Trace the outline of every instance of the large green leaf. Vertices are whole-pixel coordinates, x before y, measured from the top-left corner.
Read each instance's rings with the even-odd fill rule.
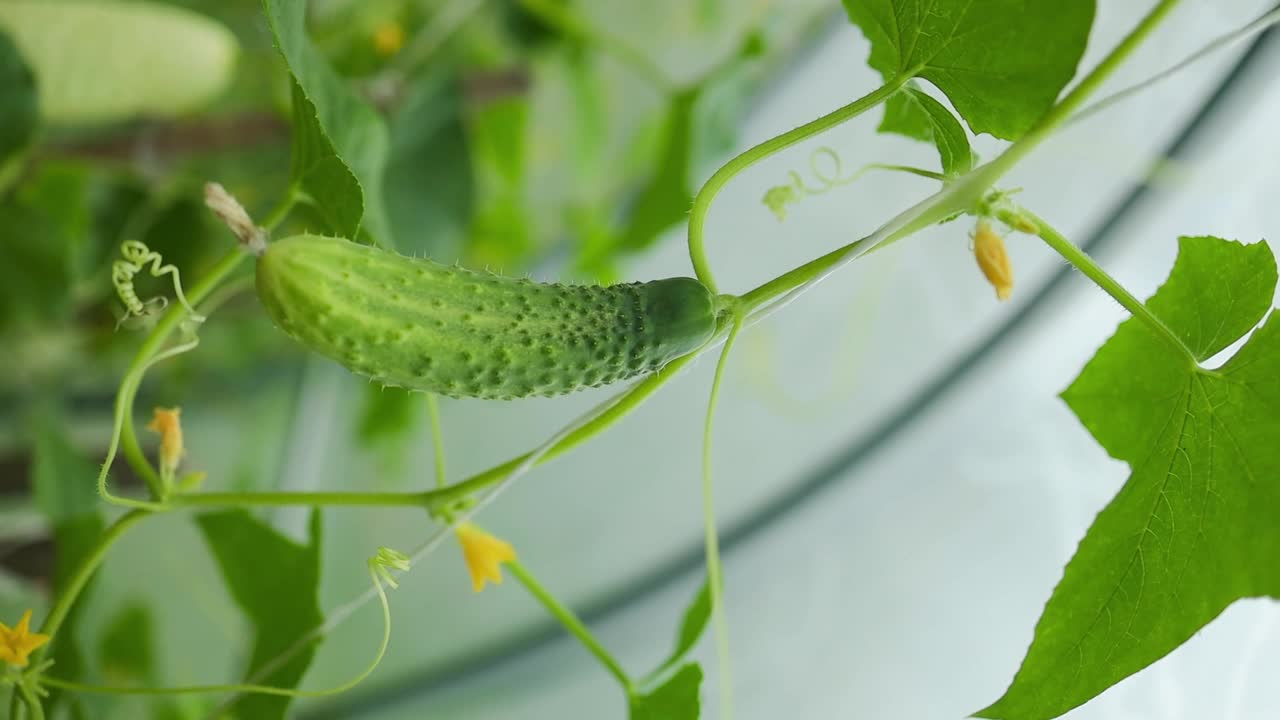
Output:
[[[184,9],[154,2],[81,0],[50,2],[43,0],[10,0],[0,3],[0,26],[12,33],[15,42],[34,69],[40,89],[40,112],[50,122],[75,123],[120,121],[139,115],[176,116],[203,106],[224,90],[232,78],[238,48],[235,38],[226,28],[209,18]]]
[[[324,622],[317,598],[320,576],[321,516],[318,510],[311,513],[309,544],[300,545],[285,537],[243,510],[230,510],[197,516],[197,522],[218,563],[229,590],[254,629],[254,645],[244,676],[253,682],[283,688],[296,687],[312,660],[318,640],[297,648],[296,644]],[[239,717],[266,720],[284,717],[292,698],[266,695],[249,695],[238,699],[232,711]],[[267,664],[275,668],[258,676]]]
[[[842,0],[850,19],[862,29],[872,46],[869,62],[888,81],[918,77],[928,80],[944,92],[975,134],[986,132],[1000,138],[1014,139],[1026,132],[1051,105],[1074,73],[1087,41],[1095,10],[1094,0],[929,0]]]
[[[891,132],[934,143],[939,153],[943,174],[950,176],[963,174],[972,168],[973,159],[968,137],[961,125],[947,108],[926,93],[908,84],[886,102],[884,118],[878,129],[882,132]]]
[[[1280,322],[1274,312],[1233,357],[1216,370],[1205,369],[1175,350],[1136,318],[1124,322],[1062,396],[1108,454],[1131,465],[1131,477],[1089,529],[1046,606],[1021,669],[1003,698],[979,713],[980,717],[1029,719],[1057,717],[1174,650],[1237,599],[1264,596],[1280,598],[1280,383]],[[1265,242],[1248,246],[1209,237],[1182,238],[1179,255],[1170,277],[1146,305],[1201,363],[1249,332],[1270,309],[1277,279],[1275,259]]]
[[[700,686],[703,675],[700,666],[695,663],[689,663],[684,665],[663,684],[651,692],[634,694],[630,697],[629,708],[629,720],[697,720],[700,715]]]
[[[355,239],[362,231],[377,244],[391,243],[382,196],[382,180],[388,157],[389,141],[387,129],[381,117],[336,74],[305,34],[306,0],[264,0],[269,25],[293,79],[293,139],[292,178],[312,198],[315,207],[336,232]]]

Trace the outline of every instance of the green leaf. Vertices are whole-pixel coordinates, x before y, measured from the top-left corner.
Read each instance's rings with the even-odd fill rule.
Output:
[[[8,202],[0,203],[0,228],[4,228],[4,242],[0,242],[0,331],[34,322],[47,323],[63,318],[69,311],[73,271],[69,254],[71,240],[62,230],[56,220],[29,206],[20,199],[12,198]]]
[[[361,444],[367,447],[385,441],[401,438],[414,427],[420,409],[424,404],[424,395],[397,387],[386,387],[373,383],[365,383],[364,401],[357,427],[357,437]]]
[[[705,581],[686,610],[676,637],[676,643],[671,654],[654,672],[649,675],[646,681],[660,677],[682,660],[697,643],[704,631],[711,616],[712,605],[709,581]]]
[[[0,28],[0,192],[5,186],[6,166],[10,159],[28,147],[34,137],[39,118],[35,76],[8,34]]]
[[[700,89],[693,108],[688,184],[690,188],[696,188],[703,179],[721,165],[727,157],[737,149],[742,119],[759,87],[764,72],[765,40],[760,33],[752,33],[742,44],[734,58],[710,76]]]
[[[500,266],[521,260],[534,247],[530,231],[531,221],[525,197],[525,181],[529,146],[528,139],[529,100],[522,96],[512,96],[487,102],[468,113],[466,120],[466,135],[475,177],[476,199],[471,231],[471,248],[476,263]]]
[[[640,250],[652,244],[663,231],[686,218],[693,201],[693,193],[689,184],[695,104],[698,96],[697,90],[680,92],[671,98],[662,125],[660,158],[655,170],[635,201],[627,228],[622,239],[622,247],[629,250]]]
[[[1087,42],[1095,8],[1094,0],[1065,0],[1051,3],[1028,0],[934,0],[925,4],[914,0],[842,0],[852,22],[860,27],[871,44],[870,66],[880,72],[886,81],[919,77],[927,79],[945,94],[975,134],[985,132],[1004,139],[1015,139],[1025,133],[1052,104],[1074,73]]]
[[[651,692],[631,694],[629,706],[629,720],[697,720],[700,715],[700,686],[703,675],[700,666],[695,663],[689,663],[684,665],[662,685]]]
[[[130,604],[122,608],[108,622],[99,641],[98,655],[100,664],[108,684],[123,685],[147,683],[154,680],[154,641],[150,614],[146,607],[138,604]]]
[[[467,139],[461,116],[461,97],[456,79],[442,73],[431,73],[412,82],[391,121],[391,160],[385,175],[386,201],[391,228],[399,252],[429,257],[440,262],[448,262],[459,258],[473,210],[474,183]]]
[[[292,76],[293,118],[293,151],[291,177],[311,198],[316,209],[334,231],[352,239],[359,237],[361,230],[377,244],[391,244],[382,196],[382,181],[389,150],[388,132],[382,118],[339,77],[308,39],[305,26],[306,0],[264,0],[268,23]]]
[[[218,22],[188,10],[152,2],[11,0],[0,3],[0,27],[7,29],[34,70],[40,90],[40,112],[47,121],[58,123],[94,123],[120,121],[140,115],[174,116],[201,108],[225,89],[232,78],[238,47],[235,37]]]
[[[1205,370],[1171,347],[1137,319],[1125,320],[1062,396],[1109,455],[1130,465],[1131,477],[1089,529],[1047,604],[1022,667],[1004,697],[978,714],[983,718],[1056,718],[1174,650],[1239,598],[1280,596],[1280,442],[1280,319],[1273,313],[1233,357],[1217,370]],[[1244,245],[1209,237],[1181,238],[1179,256],[1169,278],[1146,305],[1202,363],[1247,333],[1269,311],[1277,282],[1276,262],[1267,243]]]
[[[73,447],[64,432],[60,416],[53,412],[45,412],[37,418],[33,450],[32,485],[37,507],[47,516],[53,528],[55,555],[52,588],[55,597],[66,588],[78,566],[94,549],[104,529],[104,523],[98,512],[97,497],[94,479],[97,473],[93,464]],[[92,577],[52,641],[51,657],[65,678],[81,678],[86,665],[80,643],[80,619],[96,584]],[[50,707],[64,702],[72,707],[72,712],[78,712],[79,699],[56,691],[50,698]]]
[[[229,591],[255,629],[253,649],[245,674],[246,681],[290,689],[296,687],[312,660],[318,640],[296,649],[297,642],[321,625],[324,619],[317,601],[320,574],[321,516],[317,509],[311,513],[308,545],[300,545],[285,537],[242,509],[198,515],[197,522],[216,558]],[[284,717],[292,698],[279,696],[249,695],[238,699],[232,713],[239,717],[267,720]],[[257,672],[268,663],[277,668],[258,678]],[[287,660],[277,663],[283,655],[296,650]]]
[[[879,132],[891,132],[920,140],[933,142],[939,153],[943,174],[950,176],[958,175],[969,171],[974,163],[968,138],[962,126],[948,109],[929,95],[908,84],[892,96],[886,104],[884,118],[878,128]]]

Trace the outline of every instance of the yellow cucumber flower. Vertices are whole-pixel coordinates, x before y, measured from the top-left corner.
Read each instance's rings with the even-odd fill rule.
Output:
[[[1015,285],[1011,264],[1002,238],[986,221],[978,220],[974,240],[974,251],[977,262],[983,274],[995,289],[998,300],[1005,300],[1009,298]]]
[[[464,558],[471,576],[474,592],[480,592],[488,581],[498,584],[502,583],[501,563],[517,560],[513,546],[469,523],[463,523],[457,527],[456,534],[461,544]]]
[[[51,636],[39,633],[30,633],[29,627],[32,610],[27,610],[14,628],[10,628],[0,622],[0,661],[16,667],[25,667],[28,663],[29,654],[49,641]]]
[[[147,429],[161,434],[160,459],[161,475],[172,478],[185,452],[182,430],[180,420],[180,408],[165,409],[157,407],[154,411],[153,420],[147,425]]]

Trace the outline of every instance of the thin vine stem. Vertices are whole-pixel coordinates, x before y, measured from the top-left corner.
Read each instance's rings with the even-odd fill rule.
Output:
[[[570,609],[562,604],[534,578],[524,566],[516,560],[505,563],[510,571],[533,596],[599,661],[629,694],[634,691],[634,683],[619,663]]]
[[[380,507],[427,506],[423,493],[401,493],[387,492],[379,493],[349,492],[199,492],[201,493],[177,494],[168,500],[165,508],[218,507],[239,507],[262,506],[269,507],[292,506],[376,506]]]
[[[705,556],[717,655],[721,718],[727,719],[733,717],[733,698],[732,667],[726,614],[723,603],[723,573],[719,549],[719,542],[714,503],[712,449],[714,417],[727,362],[733,345],[744,324],[744,316],[737,314],[720,354],[711,387],[703,433],[702,474],[702,489]]]
[[[1010,226],[1021,225],[1027,221],[1036,226],[1036,234],[1052,249],[1105,292],[1177,352],[1186,357],[1191,364],[1198,365],[1198,358],[1173,331],[1087,254],[1040,217],[1024,208],[1013,206],[997,210],[996,217]]]
[[[773,301],[789,302],[847,263],[868,252],[887,245],[958,213],[972,212],[985,193],[1020,161],[1048,138],[1056,128],[1063,124],[1153,31],[1180,0],[1161,0],[1107,56],[1071,91],[1041,118],[1030,131],[993,160],[956,179],[937,192],[900,213],[871,234],[799,266],[741,295],[744,306],[752,312]]]
[[[43,677],[42,682],[47,686],[85,694],[152,696],[165,695],[233,693],[240,694],[259,694],[305,698],[327,697],[348,691],[364,681],[380,664],[389,646],[391,627],[389,602],[383,582],[371,564],[370,573],[374,588],[380,601],[384,622],[380,643],[374,659],[364,670],[351,679],[337,686],[320,690],[300,690],[257,684],[219,684],[165,687],[136,687],[84,684],[52,677]]]
[[[884,102],[910,78],[900,76],[841,108],[763,142],[739,154],[717,170],[700,189],[694,199],[690,214],[688,232],[688,248],[692,265],[698,279],[714,293],[718,292],[705,249],[705,224],[712,202],[729,180],[752,165],[799,142],[826,131],[851,119]]]

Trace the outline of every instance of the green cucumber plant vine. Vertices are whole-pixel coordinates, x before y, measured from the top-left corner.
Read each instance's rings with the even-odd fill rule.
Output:
[[[118,386],[108,453],[96,474],[99,500],[126,509],[108,526],[96,517],[59,527],[66,563],[57,573],[53,603],[36,634],[24,623],[0,627],[10,717],[44,718],[48,707],[92,695],[212,696],[238,717],[282,718],[294,698],[342,693],[373,673],[394,637],[388,588],[456,532],[478,588],[508,572],[618,681],[633,720],[692,720],[702,715],[702,668],[687,656],[710,625],[716,646],[719,717],[733,715],[733,687],[712,487],[714,409],[727,360],[738,336],[850,262],[938,223],[972,217],[981,269],[1003,295],[1013,281],[1001,234],[1036,236],[1131,313],[1062,395],[1105,452],[1130,464],[1131,476],[1090,527],[1043,611],[1027,654],[1006,692],[975,716],[1027,720],[1060,716],[1168,654],[1239,598],[1280,596],[1280,444],[1280,324],[1270,312],[1278,275],[1269,245],[1185,236],[1167,282],[1143,303],[1033,210],[1019,205],[998,182],[1061,127],[1146,85],[1098,99],[1100,86],[1154,33],[1180,0],[1158,0],[1116,46],[1072,84],[1094,20],[1094,1],[958,0],[843,0],[849,18],[871,42],[870,63],[884,84],[832,112],[757,145],[728,161],[694,194],[682,184],[691,162],[680,138],[707,80],[679,83],[634,47],[600,32],[559,2],[527,0],[522,6],[579,48],[609,53],[670,99],[659,169],[635,201],[645,217],[612,241],[637,249],[688,213],[688,250],[695,278],[668,285],[586,288],[503,279],[401,256],[382,199],[382,178],[394,152],[378,111],[337,73],[308,33],[304,0],[263,0],[266,24],[288,70],[292,140],[289,176],[274,210],[257,222],[219,184],[208,184],[206,203],[240,241],[185,288],[177,268],[141,241],[125,242],[111,278],[131,322],[149,328]],[[649,399],[697,357],[720,348],[704,425],[701,499],[705,515],[706,580],[681,620],[671,654],[652,672],[633,675],[517,558],[515,548],[476,527],[472,520],[520,476],[592,439]],[[157,410],[152,426],[162,437],[157,468],[135,429],[137,392],[153,366],[199,348],[200,335],[219,324],[218,305],[244,285],[236,271],[256,262],[257,290],[280,328],[309,347],[377,380],[425,391],[437,453],[435,483],[417,492],[202,491],[202,473],[179,473],[184,442],[177,410]],[[939,183],[937,191],[885,221],[876,231],[741,293],[724,290],[706,247],[706,221],[717,194],[748,167],[882,105],[880,129],[935,144],[939,170],[867,165],[916,173]],[[232,596],[255,628],[252,656],[242,682],[185,687],[105,684],[77,674],[83,665],[66,636],[91,579],[117,540],[150,518],[193,510]],[[631,384],[526,453],[452,483],[446,475],[435,394],[504,397],[557,393],[635,377]],[[437,529],[411,553],[382,548],[369,560],[370,590],[326,617],[317,601],[322,507],[418,507]],[[298,690],[319,641],[364,603],[378,600],[384,628],[367,668],[338,688]],[[0,150],[10,153],[31,144],[37,86],[6,35],[0,34],[1,74],[26,100],[4,104]],[[780,220],[803,197],[849,184],[833,150],[815,154],[816,189],[796,174],[763,198]],[[287,539],[249,513],[264,506],[312,507],[306,544]],[[37,447],[41,473],[92,482],[54,437]],[[0,26],[21,41],[41,9],[29,2],[0,7]],[[332,236],[272,238],[293,212],[310,211]],[[145,272],[171,280],[176,303],[142,300],[132,284]],[[115,490],[110,476],[117,453],[145,484],[145,494]],[[970,132],[1009,142],[994,158],[982,163],[970,149]],[[1280,21],[1275,10],[1195,54],[1191,59]],[[1248,334],[1235,356],[1211,369],[1205,362]],[[500,227],[511,197],[480,213]],[[72,493],[59,501],[66,519],[84,502]],[[760,55],[760,37],[744,42],[742,57]],[[377,42],[399,43],[389,30]],[[282,577],[295,592],[278,593]]]

